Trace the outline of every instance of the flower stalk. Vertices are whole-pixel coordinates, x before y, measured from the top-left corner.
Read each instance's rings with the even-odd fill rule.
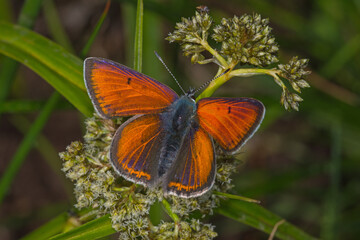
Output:
[[[176,225],[179,221],[179,217],[172,211],[171,206],[168,201],[164,198],[162,201],[162,205],[163,205],[165,210],[167,213],[172,219],[175,223]]]
[[[213,21],[209,15],[209,11],[204,11],[199,9],[192,18],[182,18],[181,22],[176,24],[175,31],[169,34],[167,38],[170,42],[176,42],[180,44],[185,56],[191,56],[191,62],[201,64],[215,63],[220,66],[217,75],[227,71],[227,73],[211,82],[208,86],[197,98],[198,101],[202,98],[211,96],[217,89],[233,77],[250,77],[256,75],[270,75],[278,85],[282,88],[281,103],[287,110],[291,109],[298,110],[299,103],[303,100],[298,94],[291,92],[284,82],[285,79],[291,86],[294,91],[300,93],[302,88],[310,87],[305,78],[310,72],[305,70],[308,63],[308,59],[300,59],[293,57],[288,64],[278,64],[278,60],[277,55],[279,48],[272,34],[268,19],[264,19],[258,14],[249,15],[245,13],[242,17],[223,18],[220,24],[212,27]],[[211,47],[208,41],[209,31],[213,31],[211,36],[216,42],[221,43],[221,49],[216,49]],[[202,53],[205,51],[209,52],[213,57],[206,59]],[[244,67],[250,65],[252,68]],[[240,69],[235,67],[240,65]]]

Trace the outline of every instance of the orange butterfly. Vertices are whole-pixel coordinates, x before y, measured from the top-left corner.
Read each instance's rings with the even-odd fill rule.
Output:
[[[113,61],[101,58],[90,57],[84,61],[84,78],[89,95],[98,114],[106,119],[117,117],[135,115],[120,126],[114,136],[110,150],[110,161],[115,170],[122,176],[128,180],[149,187],[161,185],[165,193],[187,198],[202,195],[211,188],[215,179],[216,167],[213,137],[226,153],[233,154],[252,136],[259,126],[263,118],[265,111],[263,104],[257,100],[249,98],[204,98],[196,103],[191,92],[180,97],[171,89],[165,85],[145,75]]]

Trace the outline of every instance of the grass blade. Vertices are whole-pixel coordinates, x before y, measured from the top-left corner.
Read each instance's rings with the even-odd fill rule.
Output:
[[[143,2],[142,0],[138,0],[137,7],[136,21],[134,49],[134,69],[137,71],[141,72],[142,70],[142,60],[143,34]]]
[[[36,18],[38,15],[42,5],[43,0],[26,0],[22,8],[21,13],[19,17],[18,24],[26,28],[33,28]]]
[[[56,42],[63,46],[64,48],[73,53],[74,53],[73,46],[72,48],[71,42],[66,33],[63,27],[55,5],[53,1],[54,0],[46,0],[44,3],[44,15],[46,19],[46,22],[53,38],[54,38]]]
[[[0,46],[0,52],[24,64],[37,73],[49,83],[86,116],[91,116],[93,112],[93,108],[90,100],[85,90],[82,73],[82,61],[70,53],[60,46],[38,34],[16,25],[0,22]]]
[[[61,169],[62,165],[57,151],[55,148],[47,138],[39,133],[37,138],[34,142],[34,146],[52,170],[58,177],[58,178],[62,180],[63,186],[68,196],[72,196],[73,190],[66,178]],[[25,135],[31,129],[32,125],[24,116],[18,114],[10,117],[11,123],[21,132]]]
[[[96,25],[93,31],[86,44],[82,50],[80,55],[83,59],[86,56],[96,37],[106,17],[110,7],[111,1],[112,0],[108,0],[106,4],[105,8]]]
[[[267,233],[270,234],[277,223],[284,220],[257,204],[244,201],[233,200],[231,199],[226,201],[222,201],[220,208],[217,209],[216,212],[227,217],[255,228]],[[315,239],[315,238],[302,231],[302,230],[287,222],[285,222],[279,226],[276,232],[275,236],[281,239],[297,239],[306,240]]]
[[[22,238],[20,239],[23,240],[43,240],[48,239],[56,234],[59,234],[63,230],[68,219],[68,214],[66,213],[62,213],[57,217],[48,222],[44,225],[29,234]]]
[[[26,113],[40,111],[46,103],[46,101],[44,100],[33,100],[23,99],[19,100],[15,99],[16,100],[8,100],[4,102],[4,103],[0,105],[0,114],[5,113],[12,113],[16,114],[21,113]],[[66,110],[73,109],[73,106],[63,99],[64,100],[60,100],[56,107],[57,110]]]
[[[9,91],[18,68],[18,63],[12,59],[8,58],[9,57],[4,57],[2,61],[2,66],[0,72],[0,104],[7,98]],[[18,23],[21,26],[25,28],[33,28],[36,19],[39,13],[42,4],[42,0],[26,0],[20,13]],[[2,1],[3,9],[9,9],[6,3],[8,1]],[[4,19],[10,18],[9,16]]]
[[[344,44],[344,46],[339,49],[328,62],[324,64],[322,68],[319,71],[323,76],[328,77],[332,77],[338,72],[342,69],[343,69],[346,64],[356,56],[358,56],[358,53],[360,49],[360,34],[358,34]]]
[[[222,192],[214,191],[213,193],[216,195],[225,197],[231,199],[243,201],[255,203],[259,204],[260,202],[259,200],[253,199],[247,197],[236,195],[231,194]]]
[[[13,18],[13,12],[11,10],[10,4],[10,0],[3,0],[5,1],[0,1],[0,20],[3,21],[11,21]]]
[[[42,111],[39,115],[30,129],[28,133],[21,143],[16,153],[12,159],[9,165],[2,176],[0,180],[0,204],[1,204],[6,194],[12,183],[14,178],[17,173],[30,149],[32,148],[33,144],[39,133],[47,121],[53,109],[58,101],[62,97],[58,93],[54,93],[49,100]]]
[[[110,235],[116,233],[116,232],[112,227],[111,220],[108,214],[104,216],[99,218],[82,225],[69,231],[55,236],[49,239],[54,240],[79,240],[96,239]]]
[[[324,200],[325,200],[324,207],[324,211],[321,235],[322,239],[326,239],[329,240],[334,239],[338,239],[339,223],[338,219],[339,213],[340,207],[339,209],[340,204],[339,200],[341,195],[340,189],[341,167],[341,148],[342,135],[341,124],[334,120],[334,122],[331,126],[332,143],[331,154],[331,161],[328,169],[330,180],[330,184],[327,196]]]

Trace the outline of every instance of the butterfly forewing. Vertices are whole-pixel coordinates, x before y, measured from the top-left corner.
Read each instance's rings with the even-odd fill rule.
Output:
[[[200,126],[204,128],[219,144],[226,152],[235,153],[252,135],[256,131],[262,120],[265,112],[265,108],[261,102],[257,100],[249,98],[203,98],[197,104],[197,110]]]
[[[208,133],[203,129],[198,127],[194,128],[192,127],[184,140],[183,144],[180,149],[178,157],[176,162],[165,178],[163,183],[165,192],[178,196],[187,197],[192,197],[199,196],[212,187],[215,177],[215,155],[212,141]]]
[[[164,134],[159,115],[157,114],[150,114],[148,115],[139,115],[132,118],[125,122],[116,132],[111,145],[110,154],[110,160],[113,166],[118,173],[127,179],[131,181],[149,186],[153,185],[157,180],[157,171],[159,163],[160,150]]]
[[[84,75],[85,83],[92,101],[98,113],[103,117],[108,118],[116,116],[128,116],[138,114],[158,113],[162,111],[174,101],[178,96],[175,92],[165,85],[147,76],[127,67],[107,59],[91,57],[86,59],[84,63]]]

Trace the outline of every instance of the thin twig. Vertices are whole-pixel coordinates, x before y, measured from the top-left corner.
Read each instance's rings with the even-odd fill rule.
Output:
[[[279,221],[275,224],[273,229],[268,239],[269,240],[273,240],[274,237],[277,230],[279,226],[285,222],[285,220],[283,219]]]

